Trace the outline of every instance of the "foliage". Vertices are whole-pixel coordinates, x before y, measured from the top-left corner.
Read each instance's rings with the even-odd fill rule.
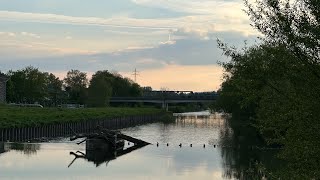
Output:
[[[112,96],[117,97],[126,97],[131,96],[135,97],[143,95],[142,94],[142,90],[140,86],[138,84],[127,78],[123,78],[120,74],[112,73],[114,74],[111,74],[112,79],[111,83],[112,83],[113,90],[112,91]]]
[[[45,83],[47,83],[48,99],[50,103],[47,105],[52,106],[57,106],[57,105],[62,103],[62,100],[64,96],[64,94],[62,90],[63,81],[61,80],[57,77],[51,73],[45,73],[47,82]]]
[[[318,120],[320,117],[319,112],[320,98],[318,94],[320,87],[317,83],[317,78],[303,63],[294,60],[295,56],[283,46],[270,47],[269,45],[257,45],[242,51],[237,51],[224,45],[221,45],[225,52],[230,54],[232,58],[230,62],[222,64],[225,70],[225,81],[222,85],[217,105],[227,112],[231,112],[235,115],[240,114],[245,114],[249,117],[245,120],[258,129],[263,137],[269,144],[286,146],[283,152],[284,157],[288,160],[292,160],[302,165],[301,167],[313,167],[320,160],[313,157],[319,157],[319,144],[315,142],[320,135],[319,131],[315,130],[320,127]],[[307,174],[306,168],[302,168],[304,176],[314,177],[314,174]],[[291,164],[296,167],[297,164]]]
[[[84,104],[85,103],[86,95],[86,90],[88,83],[88,81],[86,73],[82,72],[81,72],[78,70],[71,70],[67,72],[67,75],[65,79],[64,77],[64,85],[67,92],[69,96],[69,100],[74,103]]]
[[[279,174],[279,177],[298,179],[314,179],[320,175],[318,168],[320,159],[320,149],[318,140],[320,136],[319,128],[320,86],[319,82],[320,78],[320,5],[319,0],[258,0],[254,3],[245,0],[245,4],[253,26],[264,35],[261,39],[263,43],[240,51],[233,47],[229,47],[219,41],[220,48],[224,50],[225,54],[231,57],[231,62],[222,64],[225,70],[224,81],[219,92],[220,96],[216,105],[225,111],[235,114],[248,113],[247,121],[255,127],[269,144],[277,144],[285,146],[280,155],[289,163],[287,169]]]
[[[10,77],[7,88],[7,96],[8,94],[7,100],[10,102],[33,103],[38,102],[43,102],[48,94],[47,88],[48,88],[47,78],[47,74],[39,71],[39,70],[33,67],[29,66],[24,69],[16,71],[9,71],[8,74]]]
[[[90,85],[88,91],[88,105],[92,107],[103,107],[107,106],[107,103],[111,95],[112,90],[111,83],[111,78],[105,75],[109,72],[106,71],[102,72],[103,71],[98,71],[97,73],[93,75],[91,80],[90,81]]]
[[[256,3],[252,4],[245,0],[245,4],[247,7],[247,13],[250,17],[253,25],[256,29],[264,35],[264,42],[271,45],[279,43],[285,45],[288,51],[295,55],[297,60],[301,62],[315,75],[320,79],[320,73],[319,69],[313,66],[320,64],[320,56],[319,52],[320,42],[320,4],[319,0],[281,0],[283,1],[275,0],[257,0]]]
[[[320,175],[318,168],[320,159],[319,137],[320,100],[319,92],[320,86],[318,82],[320,78],[320,56],[319,52],[320,44],[320,0],[258,0],[254,3],[245,2],[247,13],[250,17],[254,27],[265,36],[261,38],[263,43],[240,51],[233,47],[229,47],[219,41],[220,48],[224,50],[225,54],[231,58],[230,62],[222,64],[226,72],[224,76],[224,82],[219,92],[220,96],[216,106],[226,111],[235,114],[243,113],[248,116],[247,121],[255,127],[269,144],[285,145],[281,155],[290,164],[279,176],[297,179],[314,179]]]
[[[69,70],[64,80],[61,80],[52,73],[42,72],[35,68],[30,66],[23,69],[15,71],[10,70],[7,74],[10,78],[7,84],[7,101],[13,103],[27,103],[31,104],[36,103],[51,107],[63,104],[87,104],[93,107],[99,107],[106,106],[110,97],[112,96],[133,97],[142,95],[142,89],[138,84],[127,78],[125,78],[120,75],[115,73],[111,73],[106,70],[102,71],[97,71],[93,76],[89,84],[86,73],[76,70]]]

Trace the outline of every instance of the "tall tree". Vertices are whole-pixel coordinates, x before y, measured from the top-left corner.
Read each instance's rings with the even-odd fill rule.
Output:
[[[53,74],[51,73],[46,73],[47,84],[48,98],[50,100],[50,104],[56,106],[57,106],[58,103],[62,103],[61,101],[63,94],[62,88],[63,82],[62,80],[61,80]]]
[[[88,89],[88,105],[92,107],[103,107],[107,106],[109,98],[111,97],[112,89],[109,74],[107,71],[98,71],[93,75],[91,80],[90,81],[90,85]]]
[[[8,101],[13,102],[33,103],[38,102],[43,102],[45,97],[47,93],[46,82],[46,74],[31,66],[29,66],[24,69],[16,71],[9,71],[8,74],[11,77],[8,83]]]
[[[77,103],[84,104],[86,100],[87,92],[87,88],[86,90],[88,83],[87,74],[78,70],[70,70],[70,72],[69,70],[65,79],[64,77],[64,84],[65,88],[69,95],[69,100],[73,103]]]
[[[284,1],[276,0],[257,0],[256,3],[249,3],[248,0],[245,0],[245,5],[248,7],[247,12],[251,19],[253,26],[264,35],[264,41],[272,45],[277,44],[285,45],[289,51],[297,57],[292,60],[297,60],[306,65],[311,72],[320,80],[320,73],[319,68],[315,67],[315,65],[319,65],[320,61],[320,52],[319,54],[320,46],[320,4],[319,0],[282,0]]]

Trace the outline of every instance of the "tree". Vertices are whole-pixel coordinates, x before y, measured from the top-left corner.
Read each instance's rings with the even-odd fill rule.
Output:
[[[31,66],[29,66],[24,69],[16,71],[10,71],[8,72],[8,76],[10,76],[10,80],[8,82],[8,86],[7,88],[8,92],[7,97],[8,95],[8,101],[11,102],[32,103],[39,102],[43,102],[47,93],[46,82],[46,74]]]
[[[306,65],[311,72],[320,80],[320,74],[319,69],[314,66],[320,64],[320,56],[319,52],[320,46],[320,4],[319,0],[286,0],[282,1],[276,0],[257,0],[256,3],[252,4],[245,0],[245,4],[248,9],[246,12],[250,16],[253,26],[265,36],[263,39],[267,43],[272,45],[277,44],[285,45],[288,50],[297,57],[293,60],[297,60]]]
[[[56,107],[60,100],[60,103],[63,103],[61,102],[63,91],[62,93],[62,89],[63,81],[61,80],[53,74],[51,73],[46,73],[47,84],[48,96],[49,101],[50,99],[50,104],[54,104]]]
[[[252,4],[247,1],[245,3],[248,8],[247,12],[251,19],[254,27],[264,35],[263,39],[264,43],[270,46],[284,46],[286,50],[286,64],[280,63],[278,68],[283,67],[284,77],[274,83],[263,89],[258,111],[257,111],[260,128],[264,134],[268,134],[283,143],[286,147],[282,155],[290,162],[290,166],[289,172],[293,172],[297,179],[314,179],[320,175],[318,168],[320,159],[319,144],[317,140],[320,136],[318,129],[320,128],[319,118],[319,113],[320,99],[319,95],[320,87],[319,83],[320,77],[320,4],[319,0],[258,0]],[[268,55],[272,57],[273,53],[268,52]]]
[[[69,100],[74,103],[78,103],[82,104],[85,103],[87,94],[87,89],[88,81],[86,73],[82,72],[81,72],[78,70],[70,70],[72,71],[68,71],[66,78],[64,78],[64,84],[65,88],[69,95]]]
[[[320,134],[317,130],[319,127],[319,117],[320,97],[317,90],[320,88],[317,77],[313,75],[309,68],[295,59],[297,57],[288,50],[285,45],[273,46],[266,44],[258,45],[239,51],[220,44],[226,55],[231,56],[231,61],[223,64],[223,66],[226,72],[224,76],[225,80],[219,92],[220,95],[217,103],[222,109],[235,115],[240,113],[248,116],[246,121],[258,130],[264,139],[271,145],[284,145],[283,157],[290,162],[291,170],[298,169],[300,173],[294,173],[298,178],[309,179],[317,176],[318,171],[314,171],[311,167],[316,167],[319,160],[319,150],[317,140]]]
[[[88,105],[92,107],[104,107],[108,105],[108,101],[111,96],[112,90],[111,84],[111,80],[112,80],[108,71],[98,71],[93,75],[91,80],[90,81],[90,85],[88,91]]]

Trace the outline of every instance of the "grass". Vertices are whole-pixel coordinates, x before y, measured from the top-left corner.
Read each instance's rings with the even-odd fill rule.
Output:
[[[125,107],[117,108],[112,107],[102,108],[89,108],[77,109],[55,108],[41,108],[19,107],[12,107],[0,105],[0,128],[29,127],[51,124],[61,123],[68,122],[76,122],[97,119],[109,118],[142,115],[148,115],[164,113],[164,111],[160,109],[150,108],[129,108]]]

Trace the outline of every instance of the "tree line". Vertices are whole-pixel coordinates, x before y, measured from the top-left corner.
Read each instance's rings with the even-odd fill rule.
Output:
[[[246,117],[244,118],[233,118],[237,121],[241,121],[256,129],[261,137],[270,145],[283,146],[280,156],[288,162],[286,170],[279,173],[278,177],[294,179],[317,179],[320,175],[319,167],[320,163],[320,112],[320,12],[320,0],[286,0],[282,1],[276,0],[258,0],[254,3],[245,2],[246,12],[250,17],[253,27],[263,35],[260,42],[252,46],[240,49],[218,41],[219,47],[223,50],[225,55],[231,58],[231,62],[221,63],[224,68],[225,72],[223,77],[224,81],[219,91],[219,98],[216,104],[215,108],[231,113],[236,117]]]
[[[10,70],[5,74],[10,78],[7,84],[7,102],[12,103],[29,103],[27,104],[39,103],[46,106],[55,106],[63,104],[85,104],[91,107],[100,107],[108,105],[109,98],[113,96],[141,96],[143,88],[131,80],[123,77],[119,74],[110,72],[106,70],[96,72],[89,81],[86,73],[78,70],[72,70],[68,71],[66,77],[61,80],[53,74],[48,72],[42,72],[37,68],[30,66],[23,69],[17,70],[16,71]]]

